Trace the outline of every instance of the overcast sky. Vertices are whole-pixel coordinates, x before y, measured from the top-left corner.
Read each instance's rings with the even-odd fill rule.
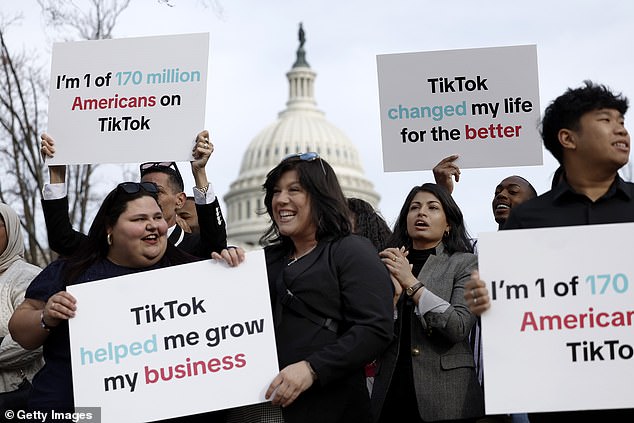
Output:
[[[211,44],[206,127],[211,131],[215,149],[207,171],[221,200],[238,175],[241,158],[252,139],[284,109],[288,94],[286,74],[295,60],[298,24],[302,21],[306,34],[306,59],[317,74],[315,85],[316,102],[328,120],[343,131],[358,148],[366,174],[382,197],[379,208],[390,224],[394,221],[405,197],[413,185],[433,180],[431,171],[384,173],[382,164],[376,54],[537,44],[541,110],[568,87],[578,87],[586,78],[603,83],[634,98],[634,47],[634,2],[577,0],[571,1],[536,0],[523,2],[507,1],[464,1],[306,0],[219,0],[215,1],[171,0],[172,8],[153,0],[134,0],[132,6],[123,13],[115,30],[115,37],[163,35],[209,31]],[[556,163],[545,150],[543,166],[464,170],[453,195],[464,213],[469,231],[473,235],[497,229],[490,210],[494,188],[506,175],[519,174],[531,181],[540,194],[548,189]],[[22,27],[14,27],[8,35],[9,44],[15,48],[26,48],[40,57],[47,70],[53,38],[45,33],[35,0],[25,0],[18,2],[3,2],[2,12],[23,11]],[[75,0],[80,6],[86,0]]]

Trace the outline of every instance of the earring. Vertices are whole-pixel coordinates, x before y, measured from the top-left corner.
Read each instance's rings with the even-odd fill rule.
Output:
[[[449,235],[449,230],[446,230],[444,233],[444,237],[447,238]]]
[[[107,235],[107,241],[108,245],[112,245],[112,235],[113,234],[109,233]]]

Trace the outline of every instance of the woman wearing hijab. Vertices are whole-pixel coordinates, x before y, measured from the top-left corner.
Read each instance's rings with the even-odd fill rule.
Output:
[[[19,217],[10,206],[0,203],[0,346],[0,392],[16,391],[26,380],[30,381],[43,364],[41,348],[29,351],[22,348],[9,334],[8,323],[14,310],[23,301],[25,292],[31,281],[42,269],[24,261],[24,244]],[[3,398],[0,394],[0,409],[15,405],[3,404]]]

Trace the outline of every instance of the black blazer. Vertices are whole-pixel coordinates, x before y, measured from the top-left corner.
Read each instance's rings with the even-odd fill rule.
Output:
[[[183,230],[177,225],[168,240],[180,249],[196,257],[209,259],[212,251],[219,252],[227,246],[226,227],[219,204],[217,197],[212,204],[196,205],[201,234],[184,233],[183,239],[176,244]],[[67,196],[60,199],[41,201],[46,225],[49,247],[61,256],[69,256],[78,250],[86,235],[73,229],[68,213],[69,207]]]
[[[196,203],[196,210],[201,234],[197,234],[185,232],[177,224],[169,239],[179,238],[176,232],[184,232],[184,236],[182,241],[178,244],[174,243],[179,248],[197,257],[208,259],[211,257],[211,252],[220,252],[227,247],[227,241],[226,226],[219,203],[217,197],[212,203],[200,205]]]
[[[317,381],[290,406],[283,409],[286,423],[301,422],[331,422],[340,421],[361,422],[370,421],[369,397],[365,380],[364,365],[374,359],[387,347],[393,336],[392,284],[388,271],[379,258],[375,248],[368,239],[353,234],[336,241],[321,241],[313,251],[290,265],[289,254],[278,245],[265,248],[270,292],[274,311],[275,334],[280,368],[302,360],[308,360],[318,377]],[[329,330],[282,304],[281,298],[287,288],[309,308],[317,314],[338,321],[338,333]]]

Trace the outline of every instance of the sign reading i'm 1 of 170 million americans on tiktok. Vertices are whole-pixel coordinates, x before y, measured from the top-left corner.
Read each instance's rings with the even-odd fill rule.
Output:
[[[197,133],[204,129],[209,48],[209,33],[193,34],[59,43],[53,44],[47,132],[56,140],[56,154],[49,164],[116,163],[134,163],[150,161],[191,161],[191,148]]]

